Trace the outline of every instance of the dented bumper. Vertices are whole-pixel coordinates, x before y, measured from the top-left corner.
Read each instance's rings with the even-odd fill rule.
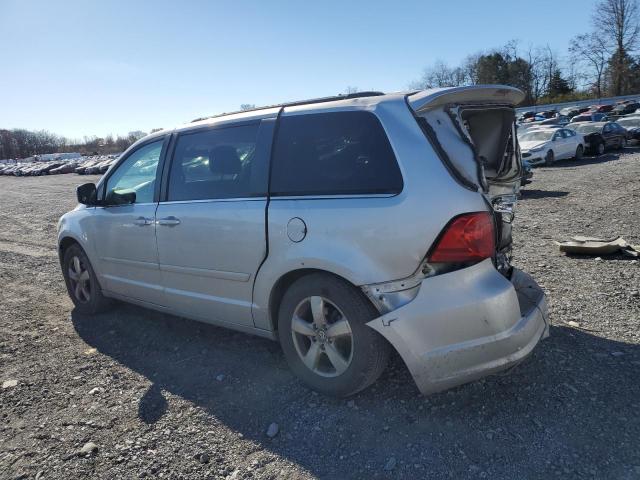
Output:
[[[391,343],[402,357],[421,392],[427,394],[447,389],[505,369],[515,364],[528,355],[542,338],[549,336],[548,311],[544,293],[531,276],[514,268],[510,281],[495,270],[490,258],[474,266],[423,280],[418,294],[413,301],[367,323]]]

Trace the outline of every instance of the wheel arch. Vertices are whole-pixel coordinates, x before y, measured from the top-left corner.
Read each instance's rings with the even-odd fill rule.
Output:
[[[84,253],[87,257],[95,273],[95,265],[92,260],[87,250],[80,240],[74,236],[69,234],[61,234],[58,244],[58,254],[61,268],[64,268],[63,264],[64,260],[64,256],[67,249],[76,244]],[[96,273],[96,281],[102,290],[102,284]]]
[[[373,304],[359,288],[350,281],[342,276],[334,272],[322,269],[314,268],[300,268],[288,272],[283,275],[274,283],[269,296],[269,304],[268,308],[269,320],[272,332],[277,332],[278,318],[278,312],[285,293],[292,284],[301,278],[314,274],[320,273],[330,275],[339,279],[345,282],[353,287],[375,308]]]
[[[58,248],[58,254],[61,265],[63,261],[65,251],[71,246],[75,244],[79,246],[84,250],[80,242],[74,237],[69,235],[64,235],[66,236],[61,237],[59,241]]]

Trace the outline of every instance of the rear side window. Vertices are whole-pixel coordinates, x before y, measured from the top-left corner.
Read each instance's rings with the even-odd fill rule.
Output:
[[[382,194],[396,194],[402,190],[403,180],[394,154],[385,132],[377,117],[370,112],[348,111],[287,116],[281,118],[275,143],[271,179],[271,194],[280,196],[307,195]]]
[[[263,172],[264,168],[256,168],[256,147],[259,124],[254,124],[212,129],[199,132],[180,135],[176,145],[169,175],[168,194],[168,201],[177,201],[251,197],[265,194],[266,179],[257,179],[256,175],[258,171]]]

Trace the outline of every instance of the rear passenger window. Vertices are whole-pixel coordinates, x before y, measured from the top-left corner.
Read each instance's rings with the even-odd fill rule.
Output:
[[[259,123],[248,125],[227,127],[180,135],[177,142],[169,176],[168,201],[175,201],[252,197],[258,195],[265,195],[266,179],[256,179],[257,172],[263,172],[264,168],[256,168],[256,146]]]
[[[275,143],[270,190],[272,195],[324,195],[357,194],[396,194],[402,190],[403,182],[400,170],[388,139],[378,119],[371,112],[355,111],[339,112],[285,116],[281,118]]]

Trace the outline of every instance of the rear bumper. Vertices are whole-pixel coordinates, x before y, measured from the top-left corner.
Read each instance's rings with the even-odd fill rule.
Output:
[[[421,392],[427,394],[447,389],[508,368],[526,357],[543,337],[549,336],[548,311],[544,293],[528,274],[515,269],[510,281],[495,270],[490,258],[474,266],[424,280],[417,296],[413,301],[368,323],[394,346],[405,362]]]

